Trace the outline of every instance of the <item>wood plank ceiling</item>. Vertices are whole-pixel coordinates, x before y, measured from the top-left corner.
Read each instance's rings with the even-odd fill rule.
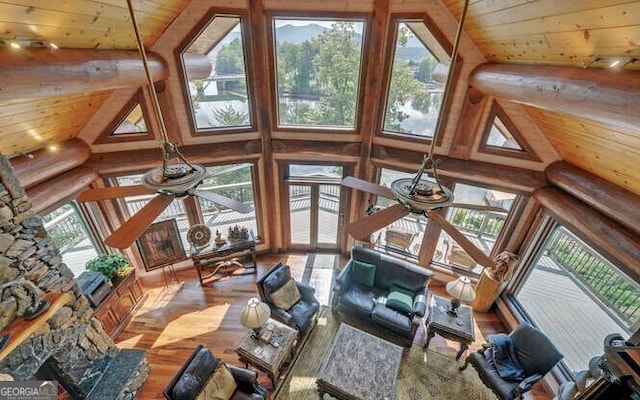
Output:
[[[602,0],[560,1],[554,0],[471,0],[465,30],[488,60],[492,62],[514,64],[540,64],[584,67],[599,56],[640,57],[640,0]],[[78,49],[136,49],[125,0],[74,0],[62,1],[40,0],[20,1],[0,0],[0,41],[24,37],[51,41],[61,48]],[[527,107],[538,128],[535,132],[542,131],[563,158],[580,167],[640,195],[640,168],[635,168],[640,152],[640,131],[620,132],[610,127],[552,112]],[[77,136],[84,125],[106,100],[110,91],[68,96],[25,100],[15,93],[15,100],[0,102],[0,153],[10,156],[33,150],[46,144]],[[134,6],[147,48],[154,43],[190,1],[186,0],[135,0]],[[457,19],[460,14],[464,0],[440,0]],[[420,4],[415,1],[389,0],[391,10],[395,3]],[[337,1],[323,2],[323,10],[335,2],[337,11],[343,9]],[[631,67],[640,71],[640,61],[636,61]],[[620,154],[625,154],[626,161],[620,162]]]

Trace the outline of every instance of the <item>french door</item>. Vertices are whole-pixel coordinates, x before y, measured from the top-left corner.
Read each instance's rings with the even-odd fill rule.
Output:
[[[320,168],[326,173],[298,176],[289,174],[285,182],[285,193],[288,198],[286,202],[288,221],[287,248],[312,251],[317,250],[339,250],[342,233],[342,223],[344,214],[342,202],[342,190],[340,183],[342,176],[342,167],[332,166],[306,166],[314,168]],[[289,166],[289,172],[295,174],[301,165],[295,164]]]

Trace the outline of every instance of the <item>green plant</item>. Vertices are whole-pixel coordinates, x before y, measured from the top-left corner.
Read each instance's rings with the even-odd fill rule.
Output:
[[[108,254],[102,254],[86,263],[86,268],[91,271],[96,271],[102,273],[106,278],[110,280],[127,269],[129,266],[129,262],[126,256],[120,253],[112,253]]]

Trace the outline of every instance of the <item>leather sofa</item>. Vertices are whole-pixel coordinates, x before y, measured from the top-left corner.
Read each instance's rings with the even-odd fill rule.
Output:
[[[354,246],[351,251],[351,257],[336,279],[331,302],[332,310],[339,315],[355,318],[385,332],[391,332],[402,339],[403,344],[410,346],[423,317],[425,316],[429,282],[434,273],[422,267],[370,249]],[[363,268],[370,268],[375,265],[374,277],[366,276],[363,283]]]
[[[228,398],[232,400],[265,400],[267,396],[266,389],[259,384],[257,372],[247,369],[224,363],[215,357],[208,348],[198,345],[174,377],[163,391],[164,397],[169,400],[193,400],[200,395],[206,398]],[[227,379],[235,382],[227,394],[220,394],[221,387],[227,386],[219,380],[215,380],[218,376],[219,367],[225,367],[230,375]]]

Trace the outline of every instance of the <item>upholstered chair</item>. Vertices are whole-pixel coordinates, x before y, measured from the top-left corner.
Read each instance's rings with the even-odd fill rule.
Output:
[[[315,289],[300,282],[295,281],[291,276],[290,267],[279,262],[256,281],[260,298],[264,303],[268,304],[271,309],[271,317],[299,331],[303,338],[315,325],[320,307],[319,301],[315,297]]]
[[[267,396],[266,389],[259,384],[257,372],[222,362],[213,355],[210,350],[199,344],[162,393],[167,400],[192,400],[198,397],[207,398],[239,400],[265,400]]]
[[[493,348],[487,344],[483,345],[481,349],[469,355],[460,369],[465,369],[469,363],[476,369],[482,382],[488,387],[502,400],[522,399],[524,393],[530,390],[534,384],[543,378],[563,357],[546,335],[539,330],[527,323],[523,323],[509,334],[518,360],[518,364],[522,367],[525,377],[522,381],[504,380],[499,374],[493,359]]]

